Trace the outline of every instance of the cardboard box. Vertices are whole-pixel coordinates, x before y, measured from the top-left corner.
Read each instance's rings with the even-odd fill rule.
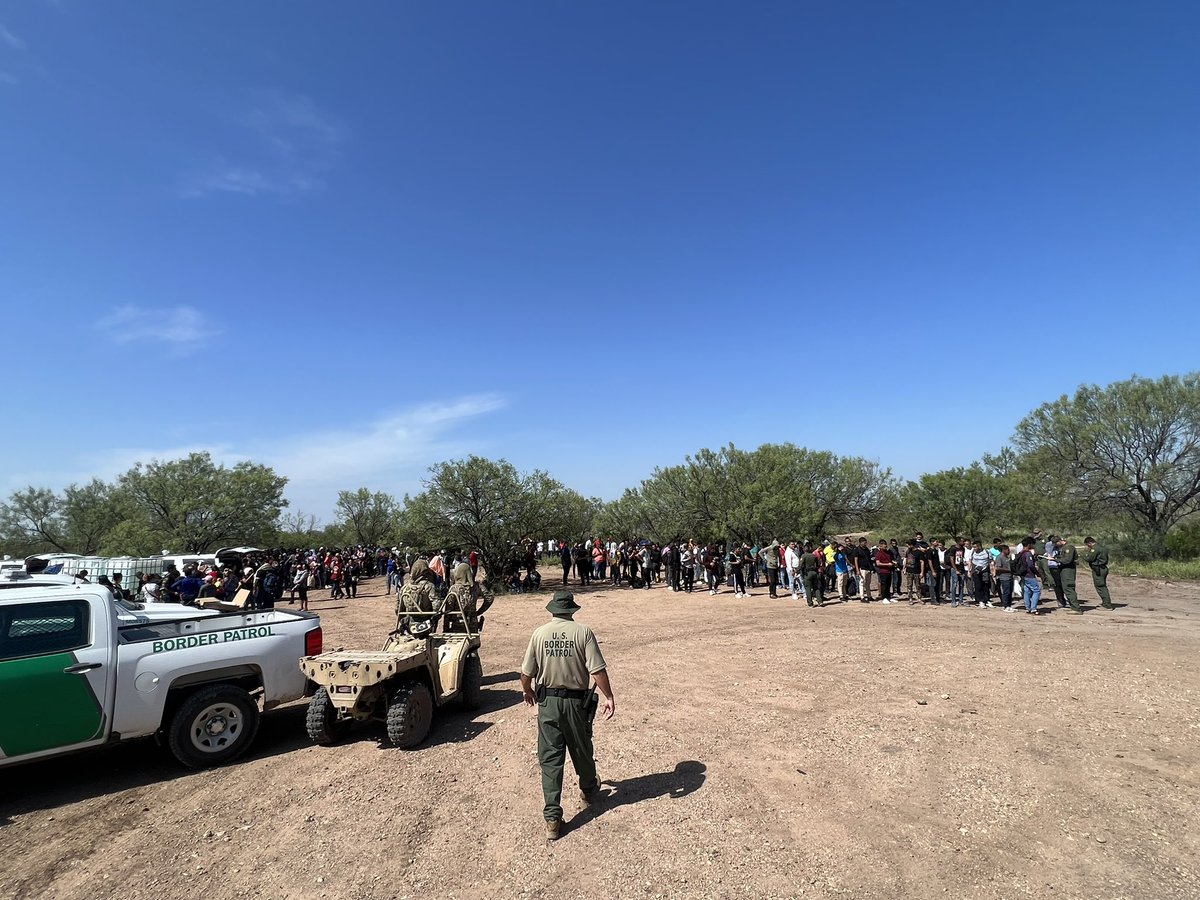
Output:
[[[217,599],[210,598],[198,601],[200,608],[207,609],[212,609],[222,611],[241,611],[242,607],[237,606],[233,603]]]

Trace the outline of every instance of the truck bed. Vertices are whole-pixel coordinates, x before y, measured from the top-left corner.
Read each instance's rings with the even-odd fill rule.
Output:
[[[301,622],[307,620],[320,620],[316,614],[297,610],[272,609],[264,610],[231,612],[209,617],[119,626],[118,639],[121,644],[131,644],[151,641],[163,644],[154,651],[179,649],[217,644],[273,634],[272,627],[279,624]]]

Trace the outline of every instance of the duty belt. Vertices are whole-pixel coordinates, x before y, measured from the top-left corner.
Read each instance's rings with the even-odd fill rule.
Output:
[[[554,697],[578,700],[587,699],[588,691],[559,688],[544,688],[545,695]]]

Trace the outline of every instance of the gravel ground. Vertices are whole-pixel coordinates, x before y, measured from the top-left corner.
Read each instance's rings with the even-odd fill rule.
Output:
[[[381,727],[361,727],[337,747],[312,747],[304,736],[302,703],[266,715],[252,753],[230,767],[198,773],[184,771],[151,741],[0,772],[0,897],[387,898],[534,897],[1175,898],[1200,898],[1200,586],[1112,579],[1119,610],[1031,617],[992,610],[839,604],[813,610],[789,599],[668,592],[579,588],[580,615],[599,635],[619,700],[616,719],[596,724],[597,757],[606,797],[585,811],[568,780],[566,832],[555,845],[543,841],[534,713],[521,705],[517,670],[530,631],[543,620],[552,585],[536,596],[502,597],[488,615],[484,638],[485,704],[478,714],[444,710],[423,747],[405,753],[385,746]],[[367,583],[356,601],[318,601],[328,648],[380,647],[393,610],[379,580]]]

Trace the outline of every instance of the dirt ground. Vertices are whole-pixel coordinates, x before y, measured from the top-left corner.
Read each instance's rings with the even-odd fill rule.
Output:
[[[585,811],[568,779],[566,834],[554,845],[544,843],[534,713],[521,705],[517,671],[530,631],[545,618],[551,579],[541,594],[501,598],[488,616],[484,635],[485,705],[480,713],[447,712],[421,749],[402,752],[385,746],[382,728],[360,728],[338,747],[312,747],[304,736],[303,704],[268,713],[250,755],[223,769],[198,773],[182,770],[152,741],[6,770],[0,776],[0,897],[419,898],[511,897],[1196,898],[1200,888],[1200,586],[1113,579],[1118,610],[1033,617],[992,610],[841,604],[814,610],[756,589],[751,597],[587,588],[576,593],[599,637],[619,700],[615,720],[596,724],[597,757],[606,797]],[[378,578],[353,601],[318,601],[328,649],[378,646],[393,610]]]

